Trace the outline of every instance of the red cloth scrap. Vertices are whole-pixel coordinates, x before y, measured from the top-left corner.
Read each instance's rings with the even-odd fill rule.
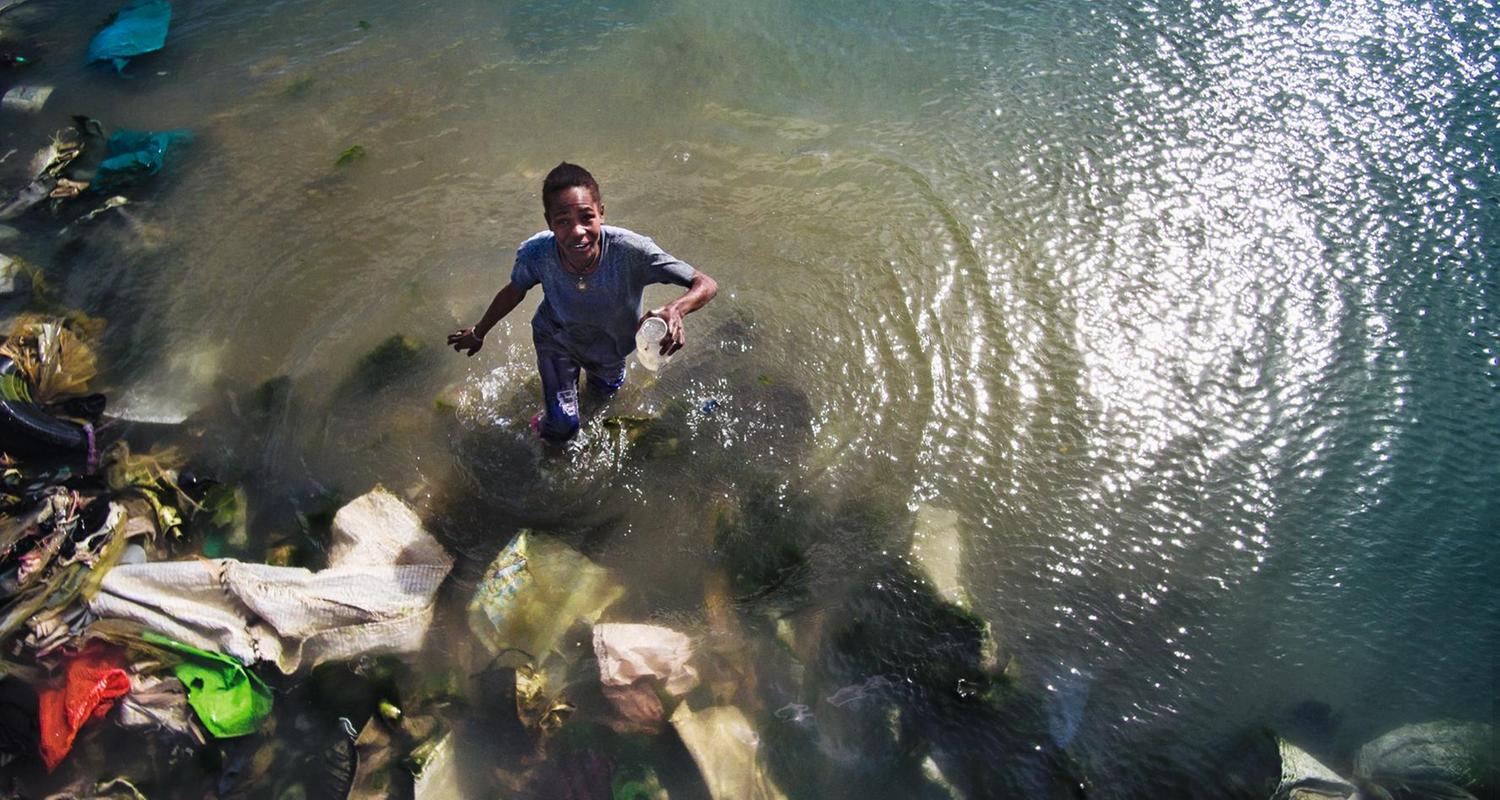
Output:
[[[61,683],[42,688],[38,693],[38,710],[40,734],[40,752],[48,771],[52,771],[68,754],[81,727],[91,719],[103,719],[117,699],[129,693],[131,686],[123,650],[97,640],[90,640],[81,651],[69,659]]]

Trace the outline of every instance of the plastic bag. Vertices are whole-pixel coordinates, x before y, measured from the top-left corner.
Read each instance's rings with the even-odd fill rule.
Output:
[[[112,192],[147,177],[158,174],[165,165],[169,154],[174,148],[192,142],[193,134],[187,130],[174,130],[158,132],[142,132],[121,129],[112,134],[106,144],[106,158],[100,164],[88,189],[92,194]]]
[[[272,696],[268,686],[236,660],[225,655],[196,648],[147,631],[142,637],[145,641],[162,647],[185,658],[173,668],[174,675],[187,688],[188,702],[207,731],[217,738],[231,738],[255,733],[271,712]]]
[[[1279,781],[1271,800],[1309,800],[1313,798],[1347,798],[1354,794],[1356,788],[1306,752],[1277,736],[1277,744],[1281,763]]]
[[[563,636],[579,619],[593,624],[604,610],[623,594],[623,588],[609,573],[576,551],[551,538],[522,531],[500,553],[487,569],[484,578],[469,605],[469,621],[472,632],[494,655],[506,650],[518,650],[538,663],[555,648]]]
[[[697,764],[713,800],[785,800],[785,795],[770,781],[759,762],[759,737],[742,712],[733,706],[714,706],[695,713],[683,702],[674,713],[671,721]]]
[[[169,0],[136,0],[120,10],[111,24],[99,32],[90,43],[86,57],[86,63],[110,61],[117,71],[122,71],[129,58],[158,50],[164,46],[170,23],[172,11]]]
[[[607,686],[627,686],[642,678],[656,678],[664,681],[664,687],[671,695],[681,696],[698,684],[698,673],[687,663],[693,654],[692,642],[686,635],[660,626],[623,623],[596,624],[593,633],[593,643],[600,670],[601,681]]]
[[[333,538],[329,553],[329,566],[376,564],[403,565],[410,564],[452,566],[453,559],[423,527],[419,518],[410,507],[382,487],[378,487],[341,507],[334,516],[332,527]]]
[[[187,700],[187,689],[181,681],[174,677],[164,677],[148,674],[141,669],[143,665],[137,664],[132,669],[131,679],[132,687],[130,694],[121,700],[118,722],[124,728],[139,728],[153,732],[166,730],[179,735],[196,745],[203,745],[206,739],[192,721],[193,711]]]

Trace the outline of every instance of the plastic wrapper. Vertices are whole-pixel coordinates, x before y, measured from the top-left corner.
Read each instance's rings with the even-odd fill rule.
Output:
[[[515,649],[538,663],[555,649],[563,636],[578,621],[592,623],[623,594],[623,587],[603,568],[558,541],[524,531],[516,536],[490,565],[468,608],[470,630],[494,654]]]

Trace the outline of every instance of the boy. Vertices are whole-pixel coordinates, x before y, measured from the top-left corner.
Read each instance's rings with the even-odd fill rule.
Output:
[[[580,369],[587,373],[587,384],[592,393],[604,399],[613,395],[624,382],[625,358],[634,349],[636,328],[648,315],[664,319],[668,332],[660,341],[660,353],[669,355],[685,345],[682,317],[704,306],[717,294],[717,284],[712,278],[662,251],[651,239],[622,228],[603,225],[604,211],[599,188],[593,176],[581,166],[562,162],[545,177],[541,194],[548,230],[537,234],[520,245],[509,282],[496,294],[478,324],[449,334],[447,341],[456,351],[479,352],[486,334],[519,303],[531,286],[542,285],[544,297],[531,322],[543,388],[544,410],[532,419],[532,426],[543,438],[561,443],[579,430],[578,377]],[[642,289],[652,283],[674,283],[688,290],[666,305],[642,315]]]

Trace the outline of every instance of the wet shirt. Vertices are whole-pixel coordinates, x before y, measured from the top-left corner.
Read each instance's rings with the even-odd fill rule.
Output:
[[[608,365],[619,362],[633,350],[636,326],[642,313],[643,287],[660,282],[689,287],[694,273],[693,267],[661,250],[652,239],[615,226],[601,226],[602,252],[597,270],[582,279],[585,288],[579,289],[579,278],[564,269],[552,232],[544,231],[523,242],[518,249],[510,281],[523,292],[541,284],[544,297],[532,320],[534,339],[539,349],[550,347],[560,350],[584,365]]]

